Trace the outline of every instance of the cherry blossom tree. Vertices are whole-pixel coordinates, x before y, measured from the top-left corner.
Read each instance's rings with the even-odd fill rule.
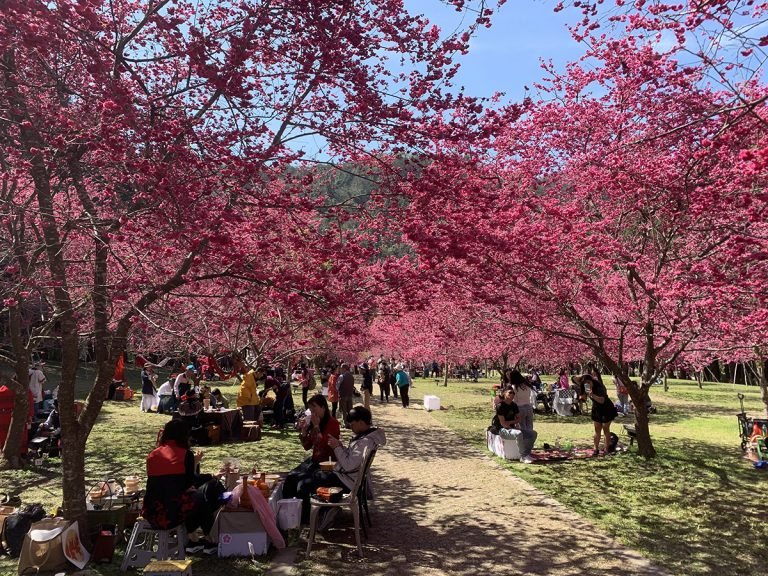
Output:
[[[544,97],[529,104],[520,120],[510,122],[492,141],[493,156],[473,156],[462,150],[444,162],[427,166],[422,182],[414,183],[414,213],[431,215],[434,225],[409,228],[409,238],[418,244],[426,258],[442,261],[446,272],[472,270],[476,298],[493,305],[511,321],[588,347],[607,369],[624,381],[635,404],[640,454],[654,456],[645,406],[649,388],[659,375],[707,332],[714,309],[731,307],[733,279],[721,273],[723,267],[757,261],[765,247],[759,224],[766,211],[762,171],[748,170],[743,157],[762,138],[762,108],[734,123],[732,116],[741,114],[726,107],[729,94],[706,88],[701,68],[683,66],[633,37],[593,44],[582,65],[574,62],[563,74],[553,69],[538,87]],[[458,189],[439,193],[437,173],[453,169]],[[632,382],[621,367],[626,360],[643,361],[641,383]],[[763,86],[752,83],[753,100],[759,100]],[[456,276],[446,276],[445,283],[457,282]]]
[[[271,273],[274,257],[336,242],[324,226],[329,211],[317,212],[323,201],[308,194],[312,172],[289,169],[312,160],[307,153],[320,142],[323,162],[335,163],[361,153],[370,156],[428,147],[430,118],[467,101],[446,91],[455,70],[452,56],[467,49],[472,27],[487,23],[488,11],[482,2],[468,30],[444,38],[424,18],[407,14],[398,0],[306,2],[302,0],[222,3],[154,0],[57,0],[53,2],[8,0],[0,14],[0,134],[4,149],[2,179],[29,201],[17,201],[31,219],[27,231],[35,242],[14,244],[2,257],[8,268],[26,273],[17,250],[43,267],[33,276],[18,277],[19,292],[38,285],[62,351],[60,402],[62,427],[64,515],[84,520],[84,457],[86,440],[98,416],[117,359],[124,353],[134,325],[181,288],[229,276],[278,290],[294,279],[299,292],[315,292],[313,276],[278,278]],[[80,417],[74,411],[79,346],[83,337],[93,343],[97,374]],[[354,269],[354,260],[327,264]],[[15,298],[5,298],[6,310],[20,304]],[[467,9],[470,3],[454,0],[456,8]]]

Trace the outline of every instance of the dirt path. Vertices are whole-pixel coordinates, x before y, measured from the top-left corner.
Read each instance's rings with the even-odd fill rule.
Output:
[[[376,501],[371,502],[373,527],[364,546],[366,559],[357,559],[350,514],[340,515],[333,529],[318,536],[309,561],[302,564],[302,572],[317,575],[365,574],[376,575],[436,575],[441,574],[483,576],[490,573],[511,576],[527,574],[567,575],[600,575],[619,573],[630,575],[659,575],[664,573],[639,555],[611,539],[587,521],[562,507],[473,448],[467,446],[452,432],[418,406],[403,410],[393,404],[373,406],[375,424],[386,431],[389,444],[378,452],[373,468]],[[299,562],[304,558],[303,549],[299,554]]]

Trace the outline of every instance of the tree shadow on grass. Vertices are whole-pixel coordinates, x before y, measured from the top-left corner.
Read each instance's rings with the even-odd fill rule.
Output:
[[[384,427],[391,442],[383,448],[372,469],[377,498],[372,502],[373,527],[365,544],[365,560],[358,559],[349,512],[339,519],[335,528],[318,537],[310,559],[302,563],[302,573],[327,574],[358,572],[375,575],[488,574],[567,574],[602,575],[619,571],[625,574],[660,574],[658,570],[624,550],[616,550],[610,541],[593,533],[594,529],[538,493],[513,483],[480,459],[477,450],[441,427],[414,427],[411,413],[407,418],[384,418]],[[499,479],[496,485],[474,485],[472,477],[456,476],[472,470],[474,466],[482,468],[477,478]],[[536,532],[541,521],[554,531]],[[415,475],[410,478],[405,470],[413,470]],[[525,491],[524,498],[516,490]]]
[[[759,503],[761,496],[759,473],[740,457],[740,451],[714,444],[690,440],[662,439],[658,442],[658,458],[648,461],[632,453],[612,457],[572,462],[567,472],[555,472],[549,467],[537,467],[535,471],[524,470],[531,481],[573,509],[606,525],[622,540],[660,560],[676,574],[764,574],[768,568],[768,524],[765,520],[764,506]],[[552,490],[552,485],[563,473],[569,479],[563,490]],[[586,499],[573,488],[578,486],[597,486]]]
[[[313,574],[348,573],[352,570],[374,575],[409,575],[442,574],[463,575],[490,574],[518,575],[529,574],[563,574],[602,575],[619,570],[624,574],[660,574],[659,570],[649,566],[644,568],[636,564],[628,569],[623,554],[613,549],[610,542],[597,539],[585,545],[585,537],[592,529],[588,523],[570,520],[556,535],[520,532],[519,510],[510,502],[478,502],[478,507],[465,512],[466,502],[460,492],[426,495],[406,479],[389,477],[385,474],[377,477],[377,487],[381,493],[373,504],[373,528],[369,528],[369,538],[364,543],[365,559],[358,559],[350,513],[346,513],[336,522],[335,528],[320,536],[314,545],[309,563]],[[523,511],[525,515],[557,518],[558,513],[546,499],[537,499]],[[457,513],[441,515],[437,523],[432,523],[433,507],[432,498],[441,498],[441,504],[456,507]],[[395,485],[396,489],[382,490],[381,485]],[[603,555],[606,561],[595,561]]]

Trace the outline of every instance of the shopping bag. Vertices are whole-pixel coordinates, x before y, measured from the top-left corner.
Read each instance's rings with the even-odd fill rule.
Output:
[[[25,537],[19,558],[18,571],[19,576],[41,572],[57,572],[64,571],[70,566],[64,551],[65,534],[72,525],[77,532],[77,524],[61,518],[46,518],[33,524]],[[79,558],[83,553],[88,554],[83,550],[77,554]],[[77,542],[79,546],[79,536]]]

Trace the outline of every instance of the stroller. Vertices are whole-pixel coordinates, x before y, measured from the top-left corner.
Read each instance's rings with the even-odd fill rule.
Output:
[[[738,396],[741,406],[741,413],[737,414],[739,429],[741,440],[741,449],[744,453],[750,447],[755,450],[760,461],[768,461],[768,449],[766,445],[768,441],[768,419],[753,418],[749,418],[745,412],[743,403],[744,395],[740,392]]]

